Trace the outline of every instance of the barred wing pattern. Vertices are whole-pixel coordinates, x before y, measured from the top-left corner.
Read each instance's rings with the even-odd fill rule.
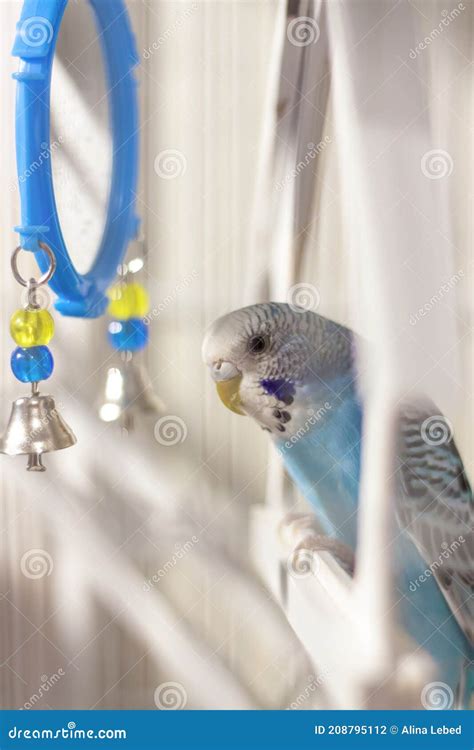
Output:
[[[430,402],[415,406],[404,406],[400,420],[400,436],[398,473],[402,489],[397,502],[398,519],[413,541],[439,584],[455,617],[470,640],[474,642],[474,500],[461,459],[452,436],[451,425]]]

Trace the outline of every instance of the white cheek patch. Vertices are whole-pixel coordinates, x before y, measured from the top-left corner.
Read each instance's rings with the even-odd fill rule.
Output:
[[[285,404],[275,396],[264,392],[259,382],[245,382],[241,388],[242,403],[246,412],[264,429],[269,431],[275,439],[290,440],[296,436],[298,439],[315,429],[324,422],[332,407],[330,402],[315,403],[305,388],[295,388],[291,404]]]
[[[284,404],[289,405],[293,402],[296,390],[294,383],[283,378],[265,378],[260,381],[260,384],[265,393],[276,398],[279,402],[283,402]]]
[[[246,413],[256,421],[264,429],[269,431],[276,437],[284,436],[288,432],[292,432],[292,425],[294,409],[294,405],[286,404],[275,395],[267,393],[262,386],[260,380],[255,380],[243,379],[240,389],[241,404]]]

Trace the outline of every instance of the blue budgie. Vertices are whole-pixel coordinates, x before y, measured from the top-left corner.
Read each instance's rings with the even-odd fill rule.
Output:
[[[357,383],[354,355],[355,336],[350,330],[315,313],[279,302],[249,306],[220,318],[209,328],[203,346],[203,359],[209,367],[222,401],[234,412],[251,416],[273,439],[293,480],[309,501],[332,551],[347,565],[350,557],[339,550],[356,552],[357,510],[359,486],[363,406]],[[438,676],[457,697],[457,705],[465,705],[472,688],[472,670],[474,627],[474,541],[473,536],[474,500],[458,451],[449,432],[449,425],[430,402],[416,402],[400,406],[398,448],[394,468],[396,476],[396,516],[399,527],[394,544],[396,598],[401,624],[416,642],[431,654],[438,667]]]

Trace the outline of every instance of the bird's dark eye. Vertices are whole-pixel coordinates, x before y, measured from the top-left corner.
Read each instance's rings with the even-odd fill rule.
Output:
[[[249,339],[248,346],[249,352],[252,354],[261,354],[267,349],[268,345],[268,339],[264,336],[259,334],[253,336]]]

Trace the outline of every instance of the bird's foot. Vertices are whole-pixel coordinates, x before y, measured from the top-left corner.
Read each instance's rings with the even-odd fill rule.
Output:
[[[319,533],[319,529],[315,515],[308,513],[288,513],[282,520],[279,525],[279,533],[283,544],[294,546],[295,541],[299,540],[309,534],[315,534]]]
[[[316,517],[312,514],[290,513],[281,522],[279,530],[282,541],[286,547],[290,547],[294,550],[291,558],[298,566],[306,562],[314,569],[312,562],[308,562],[309,556],[316,552],[326,551],[332,554],[340,565],[352,576],[355,568],[355,557],[351,548],[339,540],[320,533]]]
[[[295,556],[305,553],[324,552],[329,552],[335,557],[337,561],[349,575],[353,576],[355,567],[355,556],[351,548],[347,545],[332,537],[318,534],[306,536],[295,548]]]

